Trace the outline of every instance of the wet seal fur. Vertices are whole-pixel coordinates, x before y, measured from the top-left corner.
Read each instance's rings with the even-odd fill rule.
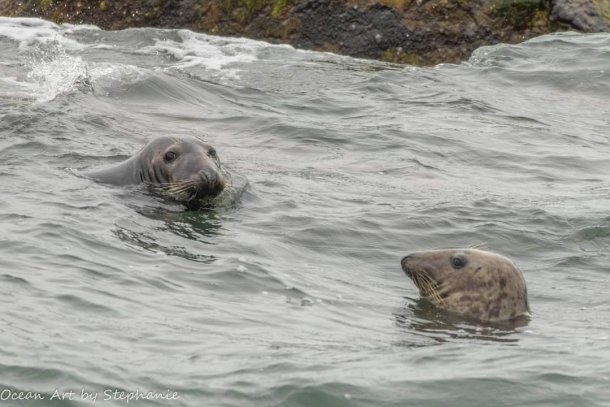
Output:
[[[498,254],[474,249],[452,249],[415,252],[401,259],[402,269],[418,288],[421,296],[426,298],[437,307],[466,317],[489,322],[509,321],[529,316],[530,311],[525,280],[520,270],[508,259]]]
[[[153,191],[182,203],[188,207],[195,206],[205,206],[223,191],[228,183],[228,176],[222,167],[218,156],[214,147],[195,137],[160,137],[151,141],[137,153],[128,159],[114,166],[101,170],[85,173],[85,175],[99,182],[120,186],[140,184],[147,184]]]

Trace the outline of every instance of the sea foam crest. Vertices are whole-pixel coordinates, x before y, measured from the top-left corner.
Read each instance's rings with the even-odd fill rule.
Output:
[[[65,47],[72,48],[83,48],[78,42],[62,35],[65,28],[70,26],[61,26],[46,20],[35,18],[18,18],[0,17],[0,36],[9,38],[19,43],[19,50],[26,50],[33,44],[50,41],[54,41],[61,44]]]
[[[64,94],[76,89],[90,89],[91,85],[88,79],[87,64],[79,57],[68,54],[66,48],[77,51],[84,47],[78,42],[63,35],[64,27],[48,21],[34,18],[12,18],[0,17],[0,36],[8,38],[18,43],[19,53],[24,56],[27,70],[28,68],[27,78],[15,78],[11,86],[19,88],[20,93],[24,91],[38,102],[47,102],[62,94]]]
[[[108,63],[87,63],[80,56],[70,55],[62,45],[53,41],[36,44],[29,52],[28,63],[30,70],[27,76],[30,82],[36,84],[34,90],[37,102],[41,103],[50,101],[60,95],[67,94],[75,91],[79,92],[105,95],[111,90],[119,86],[139,81],[149,73],[145,70],[131,65]]]
[[[270,47],[268,43],[240,38],[228,38],[216,37],[185,30],[178,30],[179,41],[164,39],[158,39],[154,45],[142,48],[138,51],[145,53],[164,53],[169,55],[177,61],[172,67],[183,69],[200,68],[215,71],[223,71],[225,76],[235,75],[240,70],[229,66],[237,64],[250,63],[258,60],[257,54],[263,49]]]
[[[74,90],[79,90],[87,92],[92,92],[92,87],[88,72],[88,66],[80,57],[70,55],[66,52],[65,48],[55,41],[48,41],[36,45],[29,51],[28,63],[30,70],[27,76],[30,81],[39,84],[36,90],[38,102],[46,102],[52,100],[59,95],[68,93]]]
[[[26,73],[0,79],[0,93],[20,99],[33,99],[37,103],[43,103],[53,100],[58,96],[76,91],[87,93],[105,94],[119,86],[135,82],[148,75],[146,70],[130,65],[111,63],[87,63],[79,54],[82,50],[100,45],[83,44],[68,36],[75,33],[96,31],[100,29],[90,25],[72,25],[66,24],[58,25],[48,21],[34,18],[12,18],[0,17],[0,35],[18,43],[19,54],[18,58],[25,62]]]

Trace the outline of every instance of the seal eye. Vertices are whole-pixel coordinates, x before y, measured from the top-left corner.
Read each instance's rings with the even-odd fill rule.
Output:
[[[177,155],[176,153],[172,151],[169,151],[165,153],[164,158],[165,162],[170,163],[174,161],[177,157]]]
[[[210,157],[215,159],[217,158],[217,154],[216,150],[212,148],[208,152],[208,156],[210,156]]]
[[[467,263],[467,259],[463,256],[459,255],[455,256],[453,256],[450,261],[451,261],[451,264],[454,269],[460,269],[464,267]]]

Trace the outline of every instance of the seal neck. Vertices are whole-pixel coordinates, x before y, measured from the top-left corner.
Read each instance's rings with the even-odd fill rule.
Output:
[[[127,160],[120,163],[114,166],[96,171],[89,172],[84,174],[98,182],[121,186],[122,185],[130,185],[142,183],[140,176],[140,169],[138,164],[137,166],[137,160],[132,157]]]

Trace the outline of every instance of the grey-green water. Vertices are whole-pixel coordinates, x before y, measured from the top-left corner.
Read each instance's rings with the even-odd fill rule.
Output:
[[[246,40],[217,38],[184,31],[147,29],[107,32],[88,26],[57,26],[42,20],[0,19],[0,399],[3,406],[88,406],[82,392],[97,394],[95,406],[601,406],[610,404],[610,143],[610,35],[567,33],[542,37],[520,44],[478,49],[467,64],[412,68],[303,51]],[[479,245],[512,258],[523,271],[529,288],[533,319],[526,326],[503,330],[452,319],[430,308],[400,269],[400,257],[414,250]],[[248,178],[249,184],[237,205],[210,212],[191,212],[134,188],[108,187],[79,176],[79,170],[113,164],[136,152],[148,139],[164,135],[206,135],[232,173]],[[119,393],[140,390],[172,399],[127,401]],[[45,400],[9,400],[22,392]],[[59,401],[56,392],[75,392]]]

